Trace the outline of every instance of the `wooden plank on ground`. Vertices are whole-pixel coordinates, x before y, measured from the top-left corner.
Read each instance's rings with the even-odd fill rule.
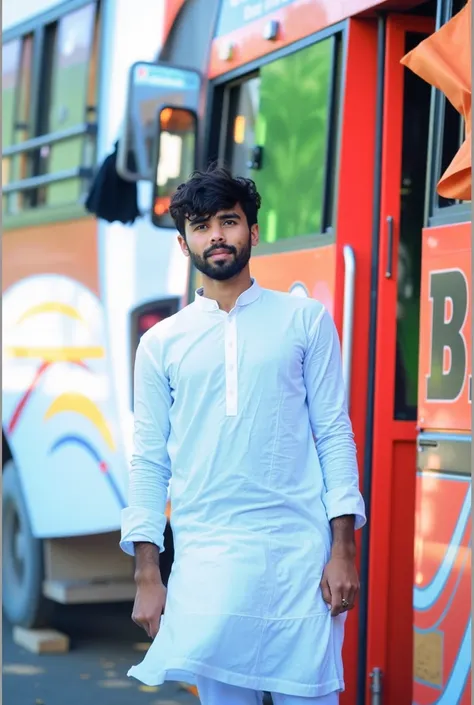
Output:
[[[39,654],[46,653],[66,653],[69,651],[70,641],[68,636],[55,630],[47,629],[27,629],[16,625],[13,629],[13,639],[15,643],[31,652]]]

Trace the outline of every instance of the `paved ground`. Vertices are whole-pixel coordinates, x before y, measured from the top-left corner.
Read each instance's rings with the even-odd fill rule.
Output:
[[[13,644],[11,627],[3,619],[3,705],[199,705],[199,700],[177,684],[166,684],[159,688],[148,688],[125,676],[128,668],[139,661],[148,645],[145,634],[130,621],[131,604],[101,606],[79,606],[59,609],[53,625],[71,637],[71,651],[66,655],[35,655]]]

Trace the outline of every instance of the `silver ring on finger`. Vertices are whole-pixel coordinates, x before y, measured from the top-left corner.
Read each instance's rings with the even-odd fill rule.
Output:
[[[341,602],[341,604],[344,610],[347,610],[349,606],[349,604],[348,602],[344,597]]]

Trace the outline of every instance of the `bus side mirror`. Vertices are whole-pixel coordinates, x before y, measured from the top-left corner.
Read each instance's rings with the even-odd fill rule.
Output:
[[[160,63],[137,62],[130,67],[123,132],[119,140],[117,155],[117,172],[124,179],[131,182],[145,180],[154,183],[155,179],[154,158],[156,134],[156,120],[166,106],[172,106],[197,113],[202,81],[199,73],[193,70]]]
[[[169,213],[170,200],[177,187],[189,177],[196,167],[197,157],[197,117],[194,111],[185,108],[168,106],[161,109],[158,115],[156,141],[156,152],[154,164],[154,176],[153,199],[151,217],[153,225],[161,228],[166,227],[175,228],[174,223]]]

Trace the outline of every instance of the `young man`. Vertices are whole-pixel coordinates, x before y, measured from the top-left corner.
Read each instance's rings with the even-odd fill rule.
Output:
[[[335,705],[344,686],[341,654],[345,617],[354,604],[359,585],[355,564],[354,530],[365,524],[364,502],[359,492],[355,445],[345,400],[338,336],[331,317],[319,302],[263,289],[249,276],[250,251],[260,240],[257,220],[260,198],[251,179],[234,178],[224,169],[195,173],[173,196],[170,211],[178,229],[181,248],[203,275],[203,287],[189,306],[155,326],[142,337],[135,361],[135,434],[128,507],[123,513],[121,547],[136,558],[136,595],[133,618],[154,640],[143,662],[128,673],[150,686],[177,679],[197,684],[202,705],[258,705],[263,691],[271,691],[275,705]],[[175,558],[167,593],[161,581],[158,555],[162,551],[167,490],[170,481]]]

